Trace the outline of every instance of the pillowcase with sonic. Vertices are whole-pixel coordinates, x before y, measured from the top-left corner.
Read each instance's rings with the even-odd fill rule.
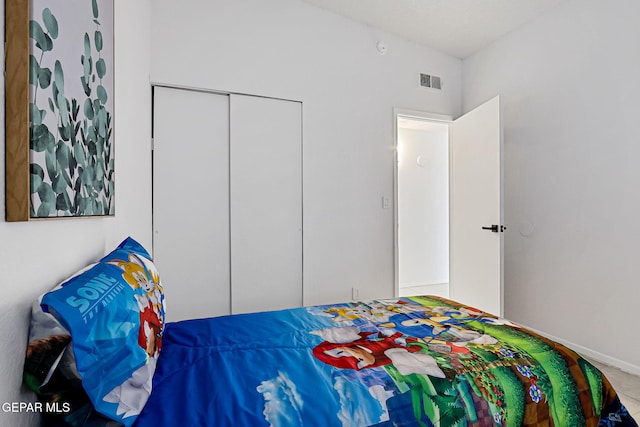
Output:
[[[56,289],[44,295],[41,304],[43,311],[51,313],[70,333],[77,371],[82,380],[82,386],[98,412],[127,426],[131,425],[144,406],[150,393],[157,359],[161,348],[164,325],[164,297],[159,275],[148,252],[137,242],[129,237],[98,263],[81,274],[71,278]]]

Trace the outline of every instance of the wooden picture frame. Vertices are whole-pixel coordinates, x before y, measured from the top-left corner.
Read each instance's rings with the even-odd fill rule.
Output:
[[[5,176],[6,220],[10,222],[44,218],[110,216],[115,215],[114,104],[114,0],[5,0],[6,75],[5,80]]]

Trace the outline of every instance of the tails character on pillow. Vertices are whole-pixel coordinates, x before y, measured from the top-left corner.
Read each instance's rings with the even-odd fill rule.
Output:
[[[133,288],[140,311],[140,325],[138,343],[145,350],[150,357],[156,357],[159,353],[161,346],[161,334],[164,322],[164,314],[162,309],[163,299],[162,288],[158,274],[153,267],[151,263],[145,262],[144,257],[133,254],[129,254],[127,261],[119,260],[112,260],[107,263],[116,266],[123,270],[123,277],[128,284]]]

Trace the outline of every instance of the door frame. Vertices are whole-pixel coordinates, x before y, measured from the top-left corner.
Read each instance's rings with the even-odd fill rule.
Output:
[[[394,246],[393,250],[394,254],[394,297],[398,299],[400,290],[399,277],[399,248],[398,241],[399,237],[398,232],[399,222],[398,209],[398,164],[399,160],[398,155],[398,118],[405,118],[442,124],[446,124],[450,127],[453,120],[452,116],[409,109],[393,108],[393,136],[394,140],[393,149],[394,153],[393,172],[393,238]],[[451,144],[449,144],[449,164],[448,173],[451,178]],[[451,251],[449,248],[449,265],[451,265]],[[452,214],[449,208],[449,219]],[[451,179],[449,179],[449,192],[450,186]],[[448,234],[451,235],[450,229]]]

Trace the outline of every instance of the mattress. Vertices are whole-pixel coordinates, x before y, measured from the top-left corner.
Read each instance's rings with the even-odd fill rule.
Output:
[[[571,349],[534,333],[514,323],[453,301],[431,296],[345,303],[177,322],[166,324],[150,397],[134,425],[140,427],[177,426],[376,426],[380,427],[401,426],[636,426],[609,383],[599,370]]]

